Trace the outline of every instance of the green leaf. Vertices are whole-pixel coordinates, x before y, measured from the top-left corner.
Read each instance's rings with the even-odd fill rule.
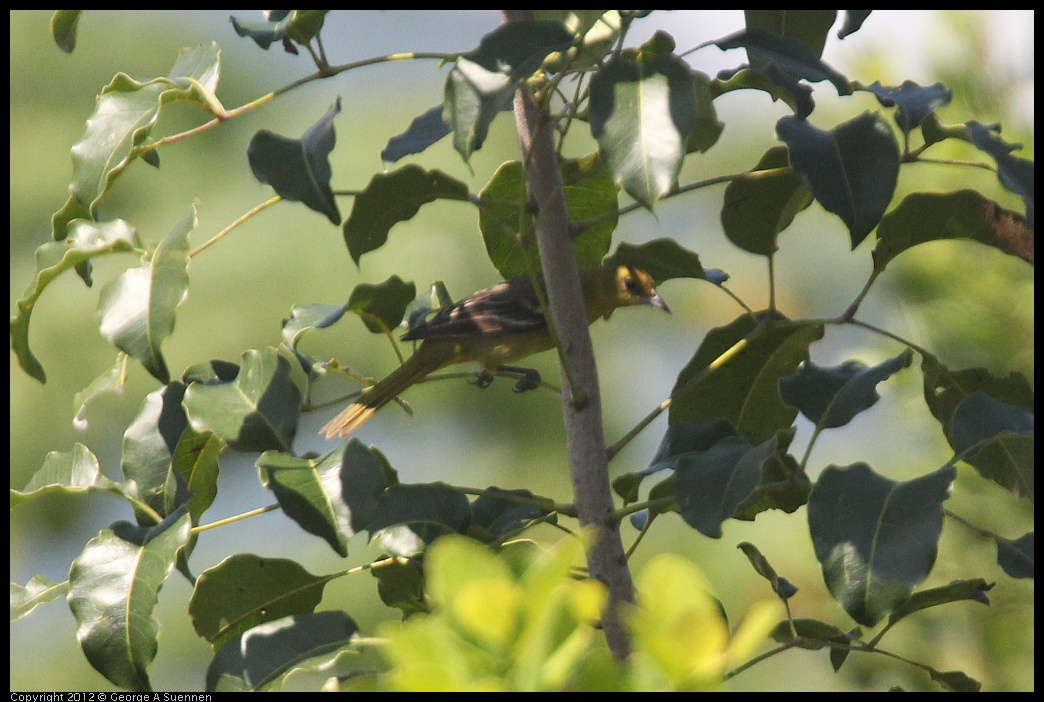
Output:
[[[533,493],[526,489],[506,490],[491,486],[471,504],[471,525],[474,530],[481,530],[477,536],[485,543],[500,543],[505,539],[516,534],[535,520],[552,518],[555,512],[553,500],[547,499],[544,507],[516,502],[509,498],[515,497],[531,500],[537,499]]]
[[[290,11],[265,11],[273,19],[277,13],[287,13],[274,21],[262,22],[246,22],[238,20],[235,16],[231,16],[230,20],[237,34],[241,37],[249,37],[261,48],[267,50],[272,43],[279,42],[290,39],[299,44],[305,45],[318,35],[324,23],[325,15],[330,10],[294,10]],[[290,53],[296,53],[296,50],[286,49]]]
[[[823,336],[823,325],[768,317],[768,313],[760,312],[756,320],[745,314],[727,326],[717,328],[708,333],[693,357],[679,375],[672,392],[672,403],[668,414],[670,424],[687,422],[706,423],[722,418],[731,422],[743,437],[752,442],[763,442],[779,431],[790,427],[798,411],[784,403],[779,394],[778,380],[794,372],[799,363],[807,359],[809,344]]]
[[[147,395],[136,417],[124,433],[122,451],[121,465],[129,490],[138,498],[161,514],[167,514],[166,506],[168,482],[172,480],[172,460],[177,444],[188,425],[188,420],[182,407],[186,386],[176,381]]]
[[[98,204],[114,182],[143,150],[164,106],[178,101],[205,106],[211,113],[220,114],[223,110],[214,95],[219,72],[220,50],[216,43],[211,42],[187,51],[182,51],[168,77],[139,82],[122,73],[117,74],[99,95],[94,113],[88,118],[85,135],[72,148],[74,174],[70,189],[77,203],[75,216],[94,218]],[[72,206],[68,203],[56,216],[54,235],[59,240],[60,230],[68,220],[59,214]]]
[[[309,459],[269,450],[261,455],[257,462],[263,485],[274,493],[284,513],[305,530],[324,539],[341,557],[347,557],[347,540],[357,531],[353,528],[351,509],[344,496],[350,494],[351,486],[344,484],[342,473],[342,454],[337,450],[320,459]]]
[[[1026,219],[1030,228],[1034,227],[1035,168],[1033,162],[1013,156],[1011,152],[1022,148],[1021,144],[1011,144],[999,139],[1000,125],[986,126],[974,121],[968,121],[967,126],[973,145],[993,157],[997,164],[998,179],[1005,188],[1023,198],[1026,205]]]
[[[324,215],[335,225],[341,225],[341,216],[330,183],[332,172],[328,158],[336,143],[333,119],[341,111],[341,102],[339,97],[325,115],[303,133],[301,139],[291,139],[262,129],[253,136],[247,150],[248,159],[254,176],[261,182],[272,186],[276,193],[285,200],[301,202],[310,208]]]
[[[219,458],[225,447],[225,443],[211,432],[197,432],[189,427],[182,434],[176,446],[172,459],[173,474],[180,479],[178,485],[184,485],[188,493],[187,498],[168,488],[163,514],[169,513],[182,504],[187,504],[193,525],[198,525],[202,514],[213,504],[217,493],[217,482],[219,475]]]
[[[834,597],[858,623],[873,626],[908,600],[914,586],[924,580],[934,564],[943,518],[942,504],[948,497],[957,471],[950,465],[911,481],[896,482],[877,475],[863,462],[843,468],[831,466],[824,470],[813,489],[808,505],[809,526],[817,559],[822,565],[825,582]]]
[[[1034,470],[1033,437],[1024,435],[1034,404],[1034,393],[1023,374],[1013,372],[1005,378],[995,377],[982,367],[951,371],[927,354],[922,360],[925,401],[933,415],[941,425],[948,441],[960,458],[972,465],[983,475],[1017,494],[1033,496],[1033,476]],[[991,400],[978,399],[963,411],[976,410],[976,405],[987,410],[987,417],[994,427],[1015,427],[1018,431],[1002,431],[980,446],[965,454],[957,446],[966,446],[975,424],[974,411],[957,424],[964,436],[957,438],[954,428],[958,408],[976,393],[985,393]],[[965,421],[971,424],[966,429],[959,426]]]
[[[880,397],[876,389],[877,385],[912,363],[913,353],[908,349],[898,355],[871,367],[855,360],[847,361],[838,366],[822,367],[810,362],[803,362],[794,375],[780,379],[780,393],[784,401],[800,410],[804,416],[821,428],[834,428],[846,425],[857,415],[873,406]]]
[[[71,451],[65,453],[54,451],[47,454],[41,467],[33,476],[22,491],[10,489],[10,507],[12,508],[43,495],[56,493],[79,494],[90,492],[99,492],[125,496],[125,486],[109,479],[101,473],[99,462],[93,453],[84,445],[76,443]]]
[[[118,352],[113,366],[93,380],[82,390],[74,395],[73,404],[76,411],[73,421],[74,426],[81,430],[87,430],[88,424],[85,413],[89,404],[100,395],[111,392],[122,393],[126,386],[129,356],[122,352]]]
[[[454,136],[454,146],[466,162],[474,151],[479,149],[484,141],[490,125],[497,114],[509,106],[514,95],[515,84],[533,74],[550,54],[565,50],[573,44],[573,36],[559,22],[504,23],[483,37],[478,48],[459,57],[446,79],[442,120],[451,128]]]
[[[382,602],[387,606],[400,609],[405,616],[418,612],[429,612],[430,608],[425,600],[424,591],[425,582],[421,565],[416,559],[396,558],[388,558],[371,565],[370,574],[378,580],[377,590]]]
[[[711,94],[715,97],[735,90],[750,89],[759,90],[767,93],[773,101],[781,100],[792,109],[797,117],[807,117],[814,109],[811,87],[779,69],[774,63],[757,68],[741,67],[731,71],[721,71],[710,85]]]
[[[602,262],[609,265],[627,265],[636,267],[648,273],[657,285],[671,279],[686,278],[706,280],[706,275],[697,254],[682,247],[673,238],[662,238],[635,245],[622,241],[613,253]]]
[[[983,579],[953,581],[947,585],[917,592],[890,614],[888,624],[892,626],[907,616],[921,610],[950,603],[969,600],[979,602],[986,605],[990,604],[985,593],[993,588],[994,584],[988,583]]]
[[[349,645],[358,632],[358,627],[346,613],[337,610],[295,615],[254,627],[224,645],[216,654],[207,670],[205,688],[208,692],[234,690],[240,691],[253,690],[278,689],[280,677],[306,660],[335,651]]]
[[[69,604],[78,624],[77,638],[90,664],[116,686],[133,691],[151,691],[147,670],[156,654],[159,623],[152,615],[158,598],[158,591],[174,569],[178,551],[189,542],[191,524],[187,514],[176,513],[157,526],[145,529],[120,521],[88,542],[70,568]]]
[[[883,86],[877,81],[863,89],[874,94],[880,103],[886,107],[898,106],[894,119],[902,131],[907,135],[922,124],[923,120],[939,108],[948,105],[952,99],[952,91],[947,89],[940,83],[925,87],[907,79],[899,87]]]
[[[770,257],[777,249],[777,236],[792,223],[795,216],[810,205],[813,199],[812,194],[790,167],[787,149],[777,145],[765,153],[753,170],[731,181],[726,188],[721,214],[723,230],[730,241],[745,251]]]
[[[416,287],[412,282],[407,283],[394,275],[379,285],[363,284],[358,285],[352,290],[346,309],[360,316],[369,331],[373,333],[388,333],[401,323],[407,307],[416,297]]]
[[[52,601],[67,594],[69,590],[69,581],[57,583],[39,575],[35,575],[24,587],[10,582],[10,619],[12,623],[27,616],[38,606]]]
[[[75,47],[77,26],[82,10],[56,10],[52,16],[51,27],[52,36],[56,44],[64,51],[71,54]]]
[[[852,90],[846,77],[821,60],[819,51],[789,36],[784,36],[776,32],[756,27],[743,30],[708,43],[713,44],[724,50],[739,48],[745,48],[750,58],[773,62],[780,70],[797,78],[813,82],[830,81],[841,95],[851,94]],[[813,33],[806,33],[802,40],[812,44],[819,40],[813,39]]]
[[[836,18],[837,10],[785,10],[763,9],[761,10],[744,10],[745,24],[748,30],[760,30],[791,39],[806,48],[816,56],[821,56],[827,38]],[[757,48],[747,50],[753,57],[758,56]]]
[[[423,152],[430,146],[437,142],[451,132],[450,127],[443,120],[443,105],[439,104],[428,110],[412,120],[406,131],[391,138],[381,152],[381,159],[388,166],[409,155]]]
[[[395,224],[411,219],[424,204],[443,199],[463,201],[468,199],[468,189],[466,184],[436,169],[428,171],[416,165],[411,164],[389,173],[375,174],[365,189],[356,196],[350,215],[343,227],[344,240],[356,266],[364,254],[377,249],[384,245],[391,229]]]
[[[1034,563],[1034,532],[1029,532],[1018,539],[1010,542],[1003,540],[997,540],[997,562],[1007,575],[1016,578],[1033,578],[1035,574]]]
[[[748,542],[741,542],[738,547],[748,559],[756,572],[770,582],[773,590],[781,599],[787,600],[798,592],[797,588],[784,578],[779,576],[769,562],[756,546]]]
[[[372,537],[379,537],[383,545],[396,556],[412,556],[441,536],[452,533],[465,534],[471,522],[471,508],[465,496],[459,491],[443,483],[437,482],[428,484],[392,485],[380,495],[373,518],[367,528]]]
[[[110,254],[136,252],[144,249],[135,230],[122,220],[98,224],[77,219],[69,228],[68,235],[63,241],[45,243],[36,250],[37,271],[36,277],[17,302],[18,313],[10,320],[12,346],[21,367],[26,373],[42,383],[46,383],[46,376],[42,365],[29,348],[28,338],[31,315],[45,288],[64,271],[87,263],[92,257]]]
[[[672,54],[628,51],[611,58],[591,80],[590,113],[591,130],[606,166],[626,192],[645,207],[652,209],[657,201],[674,186],[686,152],[687,141],[696,121],[697,104],[691,69],[682,59]]]
[[[1034,413],[1026,408],[1005,403],[981,391],[977,391],[970,394],[954,411],[951,422],[952,445],[958,457],[968,462],[982,475],[1010,490],[1017,496],[1034,497]]]
[[[106,285],[101,291],[98,307],[101,333],[118,348],[137,360],[156,378],[165,384],[170,382],[170,375],[160,346],[174,331],[176,307],[187,297],[188,283],[188,237],[198,224],[194,206],[163,239],[146,265],[129,269]]]
[[[219,379],[192,382],[186,391],[183,404],[191,425],[198,432],[211,431],[235,450],[246,452],[258,452],[271,449],[289,450],[296,429],[300,411],[300,392],[290,378],[290,363],[271,348],[260,350],[249,350],[242,355],[242,362],[234,381]]]
[[[839,216],[848,228],[853,250],[878,225],[890,202],[897,182],[899,163],[899,146],[894,134],[879,114],[865,113],[828,131],[819,130],[803,119],[784,117],[777,122],[777,135],[789,148],[791,165],[823,207]]]
[[[813,619],[793,619],[791,627],[791,621],[785,620],[776,625],[770,634],[771,639],[781,643],[786,643],[794,639],[794,634],[807,640],[799,646],[807,650],[819,650],[828,645],[828,642],[849,643],[845,633],[835,626]]]
[[[539,256],[535,240],[534,218],[527,208],[527,193],[524,170],[521,163],[512,161],[501,165],[480,194],[479,225],[489,258],[505,280],[527,275],[529,270],[540,270]],[[596,154],[577,160],[561,160],[559,166],[571,223],[585,223],[573,240],[580,269],[597,267],[608,251],[617,222],[618,189]]]
[[[844,23],[837,33],[838,39],[843,39],[859,30],[865,21],[873,11],[871,10],[846,10]]]
[[[674,494],[679,514],[687,524],[709,537],[719,539],[722,535],[721,524],[734,515],[739,507],[746,501],[761,482],[763,466],[777,450],[777,439],[773,437],[756,446],[738,437],[726,437],[707,451],[684,453],[674,459]]]
[[[882,218],[877,233],[878,241],[873,253],[875,269],[881,271],[896,256],[917,245],[937,240],[967,238],[1033,262],[1033,233],[1022,216],[1005,209],[972,189],[947,193],[913,193],[904,198],[900,204]]]
[[[196,633],[211,643],[215,651],[253,627],[291,615],[314,611],[321,601],[325,585],[332,579],[340,576],[314,576],[295,561],[278,558],[265,558],[251,554],[236,554],[201,573],[195,585],[188,609]]]
[[[961,671],[954,671],[942,672],[929,668],[929,672],[933,680],[938,683],[945,689],[952,692],[980,692],[982,684]]]

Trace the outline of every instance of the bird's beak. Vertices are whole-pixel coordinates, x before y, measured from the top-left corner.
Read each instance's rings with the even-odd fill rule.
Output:
[[[669,314],[671,313],[670,309],[659,293],[653,290],[646,300],[646,303],[662,310]]]

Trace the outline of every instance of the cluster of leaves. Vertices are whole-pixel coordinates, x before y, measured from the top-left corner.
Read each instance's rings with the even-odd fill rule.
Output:
[[[669,402],[668,429],[648,468],[619,477],[613,485],[640,538],[668,511],[707,537],[720,538],[724,521],[807,506],[812,542],[830,592],[860,626],[888,623],[871,642],[825,623],[787,617],[773,632],[784,647],[828,648],[837,669],[851,650],[876,650],[882,634],[901,618],[923,608],[969,599],[985,602],[990,584],[978,579],[914,593],[931,571],[958,462],[966,463],[1019,498],[1033,497],[1033,392],[1022,374],[997,377],[984,368],[951,369],[915,344],[875,366],[853,359],[832,368],[813,364],[810,352],[829,324],[863,324],[855,315],[871,283],[899,254],[931,240],[966,238],[1032,262],[1033,167],[999,137],[999,126],[942,124],[934,111],[951,100],[943,85],[862,86],[825,64],[820,56],[836,11],[748,11],[746,29],[698,48],[745,49],[751,61],[712,78],[691,69],[664,33],[635,48],[623,48],[627,30],[643,13],[623,11],[541,11],[532,23],[505,24],[450,61],[443,103],[423,113],[381,153],[388,166],[448,136],[466,162],[520,88],[557,115],[563,141],[574,123],[587,123],[599,151],[559,163],[581,267],[609,260],[640,265],[658,282],[678,277],[724,282],[674,239],[610,248],[619,215],[692,190],[676,182],[685,158],[712,148],[722,130],[712,100],[735,89],[760,90],[794,109],[775,126],[780,141],[747,172],[728,178],[721,214],[725,234],[737,248],[772,260],[778,237],[814,201],[839,218],[855,248],[876,230],[872,275],[858,297],[832,321],[790,320],[776,309],[750,310],[709,334],[677,377]],[[136,159],[159,166],[155,125],[164,105],[184,101],[207,111],[216,125],[266,101],[227,111],[216,97],[221,52],[211,43],[183,53],[168,76],[140,83],[120,73],[103,89],[82,141],[73,146],[74,174],[69,201],[52,217],[54,241],[39,247],[37,272],[11,321],[12,347],[24,371],[42,382],[47,376],[28,344],[31,313],[49,283],[70,268],[91,286],[93,258],[134,251],[143,261],[104,285],[99,300],[100,331],[119,351],[115,364],[79,396],[79,417],[92,397],[122,385],[133,360],[160,382],[124,435],[121,483],[107,478],[89,448],[52,453],[24,490],[11,492],[11,507],[49,493],[98,491],[123,497],[133,508],[136,524],[118,522],[87,544],[63,584],[39,578],[12,587],[12,618],[67,595],[86,657],[107,679],[125,689],[150,690],[147,669],[157,651],[156,594],[176,569],[195,583],[190,610],[197,633],[215,647],[208,689],[275,688],[301,661],[350,649],[357,627],[343,612],[316,612],[325,583],[348,572],[316,577],[294,562],[240,554],[195,577],[188,564],[206,511],[214,501],[221,452],[257,453],[260,478],[286,516],[345,556],[351,536],[364,530],[391,554],[371,565],[383,601],[411,616],[403,626],[386,632],[391,675],[343,685],[396,689],[588,689],[600,681],[613,690],[712,688],[751,646],[729,647],[727,631],[696,593],[676,562],[654,567],[632,625],[637,663],[614,673],[590,626],[602,598],[597,585],[564,579],[577,547],[564,544],[548,561],[515,570],[506,542],[531,525],[574,513],[571,506],[522,490],[486,489],[470,503],[462,489],[439,483],[404,486],[380,451],[353,440],[324,456],[296,455],[293,446],[301,411],[338,366],[301,349],[301,338],[355,313],[371,332],[388,336],[414,310],[415,286],[394,276],[380,285],[360,285],[343,305],[300,305],[284,323],[281,347],[246,350],[239,362],[201,361],[173,380],[161,350],[187,289],[191,251],[194,209],[157,244],[142,241],[126,221],[95,222],[98,202]],[[252,172],[282,199],[303,203],[339,226],[354,263],[386,243],[393,228],[436,200],[473,201],[490,261],[506,278],[534,273],[538,266],[522,163],[504,163],[477,196],[447,173],[406,165],[372,177],[343,221],[330,182],[337,103],[298,140],[261,130],[247,149]],[[876,387],[912,365],[919,355],[926,405],[953,450],[951,458],[904,483],[878,474],[868,463],[825,467],[813,484],[808,472],[810,451],[821,432],[845,427],[880,398]],[[1004,209],[978,192],[914,193],[892,206],[900,167],[950,138],[965,141],[994,159],[1001,185],[1025,199],[1025,215]],[[266,48],[308,49],[322,79],[353,67],[330,67],[319,40],[325,11],[290,11],[260,25],[235,21],[236,31]],[[828,131],[811,125],[813,83],[828,82],[841,97],[865,90],[894,114],[894,128],[881,113],[864,112]],[[1012,577],[1033,577],[1033,534],[1010,540],[997,537],[999,565]],[[794,591],[751,546],[746,553],[784,603]],[[788,453],[798,413],[816,427],[802,460]],[[71,51],[78,13],[60,10],[53,25],[58,44]],[[944,687],[972,689],[975,681],[922,666]],[[848,11],[841,37],[858,30],[869,11]],[[502,560],[457,535],[509,552]],[[642,495],[646,477],[666,476]],[[619,207],[621,188],[635,204]]]

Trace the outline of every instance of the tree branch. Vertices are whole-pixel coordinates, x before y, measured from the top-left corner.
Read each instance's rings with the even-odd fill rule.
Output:
[[[634,601],[633,585],[617,524],[612,517],[614,507],[608,473],[608,463],[596,369],[575,253],[569,230],[569,217],[552,137],[552,130],[546,114],[532,101],[523,88],[516,93],[514,108],[529,197],[537,205],[536,236],[552,321],[557,332],[563,360],[571,368],[577,394],[587,400],[578,404],[570,392],[562,392],[563,409],[575,502],[580,523],[595,528],[596,537],[587,554],[591,576],[607,584],[610,598],[602,623],[607,642],[614,655],[622,659],[630,653],[630,641],[618,615],[618,603]],[[505,21],[531,21],[531,13],[523,10],[503,10]],[[563,371],[563,389],[570,387]]]

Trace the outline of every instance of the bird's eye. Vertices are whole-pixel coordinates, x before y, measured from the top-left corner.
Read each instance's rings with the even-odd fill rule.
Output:
[[[632,277],[628,277],[624,280],[624,284],[627,291],[633,295],[637,296],[641,296],[641,291],[639,282],[636,278]]]

